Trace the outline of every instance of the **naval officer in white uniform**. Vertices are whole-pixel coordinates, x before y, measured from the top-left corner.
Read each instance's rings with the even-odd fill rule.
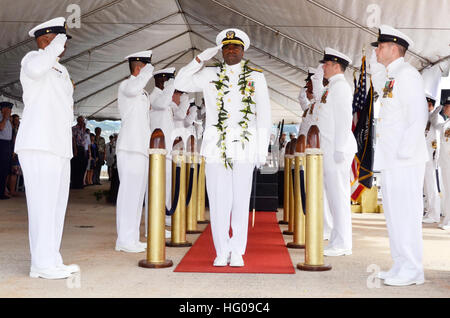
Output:
[[[185,121],[187,116],[187,112],[190,105],[189,95],[186,93],[177,90],[174,99],[171,103],[171,108],[173,112],[174,128],[173,138],[181,137],[183,141],[183,145],[185,150],[187,149],[187,137],[188,139],[187,131],[185,128]]]
[[[65,51],[67,38],[65,19],[61,17],[42,23],[29,31],[29,36],[35,38],[39,50],[27,53],[21,62],[20,80],[23,90],[23,97],[24,107],[21,124],[17,134],[14,152],[18,154],[24,176],[28,213],[30,249],[31,253],[31,265],[30,276],[51,279],[67,278],[73,273],[79,271],[79,267],[75,265],[64,265],[60,252],[60,248],[69,193],[70,173],[70,160],[73,156],[72,149],[72,134],[71,127],[74,119],[73,112],[73,85],[67,69],[58,61]]]
[[[316,72],[316,68],[308,67],[308,76],[306,80],[306,86],[302,88],[298,99],[303,111],[302,120],[299,127],[299,136],[302,135],[307,136],[309,129],[312,125],[318,125],[318,111],[314,112],[316,101],[314,94],[313,82],[312,78]],[[332,218],[328,203],[326,192],[324,187],[323,196],[324,206],[323,229],[324,240],[329,240],[333,224],[332,223]],[[323,69],[320,64],[318,74],[315,78],[320,82],[320,89],[323,90],[323,85],[328,83],[327,79],[323,79]]]
[[[180,70],[175,80],[175,88],[187,92],[203,92],[206,104],[206,121],[201,150],[201,154],[206,157],[206,182],[210,206],[212,234],[217,256],[214,262],[214,266],[244,266],[244,261],[242,257],[245,253],[247,241],[249,206],[253,171],[255,166],[263,165],[266,160],[272,123],[271,118],[271,108],[266,80],[261,71],[250,68],[242,58],[250,43],[248,36],[243,31],[236,29],[228,29],[219,33],[216,39],[217,46],[203,51],[189,64]],[[205,62],[214,57],[221,50],[225,62],[216,67],[204,67]],[[230,217],[233,236],[229,237]],[[242,79],[241,85],[237,82]]]
[[[370,61],[370,67],[374,88],[380,96],[380,109],[377,123],[376,146],[374,157],[374,170],[381,170],[381,187],[384,212],[389,235],[391,254],[393,265],[389,271],[378,272],[378,277],[384,280],[385,285],[401,286],[424,283],[422,228],[423,204],[423,191],[425,164],[429,160],[424,132],[426,127],[428,116],[423,80],[419,72],[404,60],[405,51],[414,43],[409,37],[401,32],[387,25],[381,25],[378,38],[372,45],[377,47]]]
[[[426,199],[426,208],[427,212],[423,218],[422,223],[440,223],[441,205],[441,200],[439,195],[436,174],[438,168],[439,152],[439,129],[437,128],[437,124],[432,122],[432,118],[434,118],[435,113],[438,109],[438,107],[434,108],[436,100],[434,97],[426,93],[427,105],[429,113],[430,113],[428,122],[425,130],[425,134],[429,159],[426,164],[424,187],[424,192]],[[438,116],[438,121],[442,122],[443,120],[441,116]]]
[[[442,205],[442,209],[444,217],[443,221],[438,226],[445,230],[450,230],[450,95],[445,101],[443,106],[439,106],[434,113],[431,119],[432,123],[438,130],[440,134],[440,152],[438,164],[439,164],[441,172],[441,183]],[[443,110],[443,114],[448,117],[445,121],[441,121],[441,116],[438,114]]]
[[[352,90],[344,76],[345,69],[351,63],[351,59],[343,53],[326,47],[322,61],[323,74],[319,66],[313,77],[318,78],[323,77],[328,80],[328,85],[323,89],[320,97],[316,103],[314,111],[317,117],[317,122],[320,132],[320,142],[323,155],[324,185],[333,222],[329,243],[324,250],[324,255],[331,256],[352,255],[352,230],[350,196],[350,175],[351,163],[357,150],[356,141],[352,132]],[[313,84],[320,87],[321,83],[314,80]]]
[[[193,98],[189,100],[189,107],[187,111],[186,117],[184,121],[184,126],[186,131],[186,135],[187,137],[192,135],[195,139],[195,144],[198,145],[198,139],[196,126],[197,114],[197,107],[195,104],[195,98]],[[198,152],[197,148],[194,152]]]
[[[155,87],[150,95],[150,126],[151,134],[157,128],[161,129],[165,137],[165,144],[167,152],[166,159],[166,208],[171,210],[172,184],[172,158],[171,154],[173,143],[175,137],[173,136],[174,126],[173,111],[171,105],[175,89],[173,84],[176,70],[175,67],[170,67],[156,71],[155,71],[153,75],[155,83]],[[146,190],[145,211],[148,211],[148,187]],[[145,212],[145,229],[147,237],[148,214]],[[171,226],[171,217],[166,215],[166,226]],[[165,229],[165,238],[171,238],[171,232]]]
[[[146,244],[140,241],[140,226],[145,192],[148,180],[148,152],[150,140],[150,127],[149,112],[150,104],[149,95],[144,89],[151,77],[154,68],[151,64],[151,57],[152,51],[143,51],[129,55],[125,58],[129,63],[131,76],[120,84],[118,92],[118,104],[121,120],[121,125],[116,148],[117,164],[120,182],[117,200],[117,230],[116,251],[122,251],[136,253],[145,251]]]

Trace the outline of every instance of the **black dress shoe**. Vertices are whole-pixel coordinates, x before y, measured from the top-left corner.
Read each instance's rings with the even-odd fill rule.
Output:
[[[6,200],[11,198],[11,197],[3,195],[4,196],[0,196],[0,200]]]

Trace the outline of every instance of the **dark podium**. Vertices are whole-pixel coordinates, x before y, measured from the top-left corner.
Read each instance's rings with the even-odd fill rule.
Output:
[[[253,205],[255,201],[255,210],[255,211],[276,212],[279,205],[279,199],[278,195],[279,191],[278,186],[278,173],[276,170],[275,172],[258,169],[256,179],[256,194],[254,192],[254,187],[252,184],[252,191],[250,201],[250,211],[252,211],[254,207]],[[257,199],[255,200],[255,194]]]

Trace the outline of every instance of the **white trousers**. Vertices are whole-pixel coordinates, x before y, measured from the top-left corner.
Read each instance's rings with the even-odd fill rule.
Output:
[[[438,222],[440,221],[441,208],[440,197],[438,191],[435,166],[433,160],[431,160],[426,163],[425,169],[424,188],[424,193],[426,197],[426,205],[428,213],[427,212],[427,216]]]
[[[399,277],[407,279],[422,279],[424,275],[423,265],[422,261],[423,257],[422,225],[423,205],[423,187],[425,168],[425,163],[416,165],[385,170],[381,170],[381,184],[383,208],[389,236],[391,255],[393,262],[393,271]]]
[[[351,250],[352,248],[352,232],[351,209],[350,197],[351,193],[350,177],[351,161],[354,158],[344,160],[344,162],[338,164],[334,162],[334,159],[326,160],[324,154],[324,186],[333,222],[329,242],[327,248],[333,248]]]
[[[323,219],[323,229],[324,237],[330,237],[333,226],[333,221],[328,202],[327,194],[324,186],[323,197],[323,210],[324,214]]]
[[[443,213],[445,217],[443,221],[443,225],[450,225],[450,162],[445,163],[441,164],[441,175],[440,173],[441,181],[441,192],[443,200],[442,202],[443,206]]]
[[[116,206],[117,236],[116,246],[135,247],[140,238],[140,225],[142,214],[145,190],[148,180],[148,157],[137,152],[117,151],[117,164],[120,182]]]
[[[60,248],[69,193],[70,179],[70,159],[61,157],[45,151],[23,150],[19,154],[19,158],[24,178],[28,213],[29,233],[29,237],[31,256],[31,266],[41,269],[48,269],[53,268],[63,263],[62,257],[60,253]]]
[[[239,163],[235,162],[232,169],[226,169],[223,163],[206,163],[205,168],[206,184],[209,201],[210,214],[210,218],[213,240],[217,256],[227,256],[229,252],[237,253],[241,255],[245,254],[247,242],[249,210],[250,199],[252,184],[254,165],[253,163]],[[229,234],[230,222],[231,220],[232,238]]]

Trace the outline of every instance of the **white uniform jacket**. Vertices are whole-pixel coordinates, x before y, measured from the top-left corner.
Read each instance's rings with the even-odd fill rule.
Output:
[[[166,149],[170,150],[172,148],[172,144],[173,140],[171,140],[174,127],[173,114],[171,106],[172,102],[172,98],[174,91],[173,85],[166,85],[162,91],[159,87],[155,87],[150,96],[150,103],[151,107],[150,114],[150,125],[151,133],[158,128],[162,130],[165,137]]]
[[[435,126],[438,130],[440,133],[440,149],[438,163],[441,166],[445,165],[446,167],[450,166],[450,118],[449,118],[445,121],[441,121],[436,118],[436,120],[437,124]]]
[[[124,80],[119,87],[118,94],[118,104],[121,120],[121,126],[116,148],[116,152],[122,151],[137,152],[148,157],[148,153],[150,138],[150,130],[149,111],[150,103],[148,93],[143,89],[153,74],[150,72],[146,72],[144,67],[138,76],[131,75],[128,79]]]
[[[318,120],[317,116],[315,116],[314,111],[316,102],[314,100],[309,106],[303,113],[302,116],[302,120],[300,124],[299,131],[299,135],[304,135],[306,138],[310,127],[313,125],[317,124],[317,120]]]
[[[257,71],[252,71],[250,76],[255,86],[255,93],[252,99],[256,104],[252,106],[253,115],[249,114],[248,130],[251,134],[248,141],[242,146],[240,135],[242,130],[238,123],[242,121],[242,96],[240,92],[238,82],[241,71],[241,64],[231,65],[226,65],[226,74],[229,78],[229,93],[225,95],[223,99],[225,108],[228,112],[226,136],[226,157],[237,161],[250,162],[264,165],[267,155],[272,123],[271,118],[271,108],[267,85],[264,75]],[[218,122],[218,112],[217,102],[218,92],[213,82],[218,80],[219,67],[203,67],[203,63],[198,63],[195,59],[190,63],[181,69],[175,80],[175,87],[180,90],[190,92],[203,92],[206,106],[206,120],[201,149],[201,154],[206,157],[207,162],[221,162],[221,148],[217,145],[220,135],[215,126]]]
[[[428,161],[428,152],[424,133],[428,118],[428,113],[425,96],[423,80],[419,72],[402,58],[399,58],[387,66],[384,78],[373,77],[374,87],[380,97],[380,109],[376,129],[376,148],[374,158],[374,170],[390,169],[419,164]]]
[[[333,158],[334,152],[342,152],[348,157],[352,157],[357,151],[357,144],[351,129],[352,125],[352,91],[350,86],[346,80],[343,74],[338,74],[331,77],[328,85],[323,92],[323,95],[320,101],[315,104],[313,118],[317,116],[317,122],[320,132],[320,139],[321,149],[328,158]]]
[[[196,126],[194,123],[197,117],[197,113],[196,108],[191,108],[190,112],[186,117],[184,121],[184,126],[186,130],[186,135],[188,136],[193,135],[197,140],[198,138],[196,131]]]
[[[32,51],[25,55],[21,62],[20,81],[23,88],[23,96],[24,108],[20,128],[16,137],[15,152],[19,154],[21,150],[35,150],[46,151],[64,158],[72,158],[72,143],[73,103],[73,84],[66,68],[58,62],[58,57],[64,50],[64,46],[51,42],[44,50]]]
[[[429,159],[433,161],[434,168],[437,169],[438,165],[439,151],[439,139],[440,141],[439,131],[436,125],[433,121],[433,115],[435,111],[433,111],[429,116],[429,120],[426,127],[425,134],[426,142],[428,151]],[[440,120],[441,119],[443,118],[439,116]],[[442,122],[440,121],[438,120],[438,122]]]

